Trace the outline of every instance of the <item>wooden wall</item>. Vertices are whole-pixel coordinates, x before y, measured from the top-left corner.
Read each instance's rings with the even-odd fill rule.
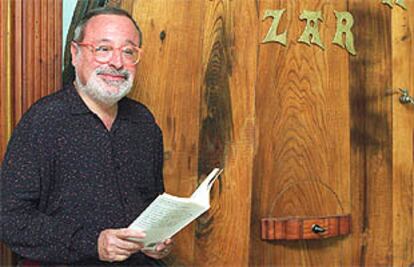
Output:
[[[284,22],[290,21],[279,28],[288,30],[288,43],[286,47],[275,44],[264,44],[259,46],[257,79],[255,88],[256,116],[255,124],[259,131],[257,151],[255,159],[252,207],[251,251],[250,263],[257,266],[276,265],[286,266],[290,265],[345,266],[350,265],[350,258],[342,256],[350,254],[349,240],[330,239],[321,242],[309,241],[264,242],[260,240],[260,217],[275,217],[280,218],[292,216],[309,217],[350,214],[350,178],[349,105],[349,56],[347,52],[331,43],[336,30],[336,20],[333,10],[346,10],[347,6],[345,1],[281,1],[277,4],[273,1],[261,1],[257,12],[262,15],[266,9],[286,9]],[[322,10],[323,22],[319,27],[324,50],[315,45],[309,47],[296,41],[304,30],[304,23],[297,19],[303,10]],[[268,19],[259,23],[261,36],[265,36],[273,20]]]
[[[256,1],[226,0],[198,1],[166,0],[124,0],[121,5],[135,16],[144,31],[144,57],[138,68],[137,86],[132,96],[148,105],[154,112],[164,132],[166,155],[164,171],[167,191],[187,197],[209,170],[216,165],[225,167],[224,175],[212,193],[212,209],[176,237],[176,247],[173,254],[167,261],[172,265],[207,266],[369,265],[374,266],[385,265],[408,266],[414,263],[413,167],[414,109],[399,103],[397,89],[405,86],[414,94],[413,70],[414,54],[412,39],[414,26],[414,1],[406,1],[408,12],[391,1],[393,8],[379,1],[350,0],[346,1],[282,1],[260,0]],[[260,218],[267,217],[334,215],[350,213],[352,217],[352,234],[346,237],[315,241],[283,241],[265,242],[260,239]],[[331,43],[337,26],[334,11],[350,11],[355,21],[353,28],[357,56]],[[325,48],[297,43],[306,23],[298,18],[303,10],[321,10],[323,18],[318,25]],[[286,9],[278,28],[279,34],[287,30],[288,45],[284,46],[275,43],[261,44],[273,20],[263,18],[266,9]]]
[[[359,57],[351,58],[350,66],[351,72],[351,86],[355,89],[350,92],[351,103],[355,103],[351,107],[351,142],[352,146],[351,155],[351,176],[353,187],[351,192],[355,214],[353,214],[353,251],[354,255],[353,263],[366,262],[375,265],[392,265],[393,260],[392,253],[392,236],[393,226],[391,222],[392,212],[392,131],[391,123],[392,111],[392,97],[386,97],[386,90],[392,89],[392,81],[391,10],[387,8],[379,8],[377,3],[353,1],[349,3],[351,11],[359,18],[359,26],[355,30],[361,47],[369,47],[369,49],[360,49]],[[372,21],[376,21],[375,25]]]
[[[393,228],[392,235],[393,249],[392,247],[393,266],[405,266],[414,264],[414,152],[414,108],[402,105],[394,100],[392,103],[392,127],[393,131],[392,144],[392,211],[393,209],[392,220]],[[399,9],[393,10],[391,15],[392,33],[392,63],[393,68],[392,75],[392,89],[405,88],[410,90],[411,96],[414,94],[414,16],[412,15],[414,10],[414,1],[406,1],[409,12]]]
[[[252,177],[254,136],[254,85],[256,73],[256,12],[254,2],[230,1],[179,1],[162,0],[158,1],[125,1],[124,6],[135,14],[144,32],[144,51],[146,59],[139,65],[137,87],[132,96],[141,100],[153,110],[162,128],[165,140],[165,160],[164,174],[166,178],[166,187],[170,193],[189,196],[199,182],[214,166],[226,166],[226,173],[212,194],[213,205],[209,213],[193,224],[177,237],[176,253],[168,260],[177,264],[191,265],[195,263],[214,265],[225,265],[242,266],[248,263],[250,202]],[[230,190],[231,194],[222,194]],[[236,235],[238,242],[233,242]],[[233,244],[224,246],[216,244]]]
[[[408,11],[396,6],[392,9],[388,8],[379,8],[375,3],[368,1],[350,1],[349,6],[350,11],[358,16],[360,26],[355,28],[361,47],[359,57],[351,58],[351,107],[351,167],[353,232],[352,247],[353,251],[352,264],[408,266],[414,262],[414,247],[413,186],[414,176],[413,141],[414,131],[413,116],[414,108],[402,105],[398,100],[398,88],[409,88],[413,94],[413,65],[414,47],[413,43],[414,21],[412,14],[414,7],[414,1],[406,1]]]
[[[1,1],[0,4],[0,54],[1,61],[0,68],[0,84],[1,88],[0,93],[0,124],[1,128],[0,135],[0,148],[3,152],[5,149],[7,137],[10,133],[10,92],[9,87],[11,86],[10,63],[11,58],[10,54],[11,46],[11,19],[11,3],[7,1]]]
[[[2,21],[8,19],[8,28],[3,28],[2,32],[7,38],[2,39],[2,43],[3,47],[8,49],[2,58],[7,63],[2,65],[4,76],[2,74],[2,93],[9,95],[1,99],[8,99],[10,107],[7,112],[9,113],[11,118],[9,122],[12,126],[18,122],[24,112],[38,99],[56,90],[61,86],[61,68],[62,24],[61,20],[62,16],[61,0],[42,0],[38,1],[32,0],[28,1],[18,0],[8,1],[2,1],[3,7],[9,7],[9,9],[2,8],[1,10],[4,14]]]
[[[276,0],[198,0],[112,0],[111,5],[120,5],[132,13],[140,24],[144,34],[144,57],[138,68],[136,87],[131,96],[149,106],[154,113],[164,133],[165,151],[164,173],[167,192],[187,197],[214,166],[223,166],[226,172],[213,188],[210,211],[176,236],[173,254],[165,260],[172,266],[361,266],[411,266],[414,261],[414,106],[399,104],[398,88],[408,88],[414,95],[414,0],[405,0],[407,11],[393,3],[393,9],[380,1],[342,0]],[[31,103],[59,87],[61,60],[61,0],[0,0],[0,53],[1,57],[0,72],[0,154],[4,153],[5,145],[12,128]],[[350,213],[352,217],[352,233],[344,237],[323,240],[301,241],[261,241],[260,236],[260,219],[264,217],[321,216]],[[331,42],[336,28],[335,11],[350,11],[355,21],[352,30],[358,55],[354,56]],[[320,10],[324,19],[318,23],[325,49],[297,42],[307,22],[298,19],[304,10]],[[278,28],[278,34],[287,30],[288,45],[262,42],[273,20],[263,18],[266,9],[286,9]],[[1,265],[11,264],[11,254],[1,246]]]
[[[0,1],[0,155],[1,159],[6,147],[8,138],[10,135],[11,127],[10,100],[10,85],[11,81],[10,68],[10,61],[11,59],[10,54],[11,40],[10,36],[11,28],[10,30],[11,22],[11,5],[10,1]],[[10,265],[12,257],[11,252],[4,246],[0,244],[0,265]]]
[[[0,127],[0,158],[3,157],[12,129],[20,119],[23,113],[38,99],[58,89],[61,85],[61,73],[62,65],[61,60],[62,48],[62,0],[0,0],[0,11],[1,15],[0,24],[1,31],[0,46],[1,61],[0,66]],[[6,247],[0,244],[1,254],[0,266],[8,266],[13,262],[12,255]]]

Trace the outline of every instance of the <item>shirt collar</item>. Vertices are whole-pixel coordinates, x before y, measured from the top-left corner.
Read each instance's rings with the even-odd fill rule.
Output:
[[[67,91],[68,92],[70,105],[71,113],[75,115],[91,113],[90,109],[89,109],[81,98],[79,94],[75,88],[72,84],[65,86],[65,88]]]
[[[120,120],[124,120],[139,124],[143,122],[143,119],[141,115],[137,110],[132,108],[132,100],[131,100],[126,97],[125,97],[118,102],[118,113],[117,115]]]

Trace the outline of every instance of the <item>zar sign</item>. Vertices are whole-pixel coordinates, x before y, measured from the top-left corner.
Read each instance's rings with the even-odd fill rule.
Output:
[[[349,12],[342,12],[334,11],[337,21],[336,28],[336,32],[332,42],[333,43],[347,50],[352,55],[356,55],[356,52],[354,44],[354,37],[351,29],[354,23],[353,15]],[[312,11],[304,10],[299,17],[300,20],[306,20],[306,25],[304,30],[298,41],[309,45],[314,44],[323,49],[325,48],[321,40],[318,27],[319,21],[323,21],[321,11]],[[287,9],[280,9],[278,10],[265,10],[263,21],[269,17],[273,18],[273,22],[267,34],[262,43],[267,43],[274,42],[279,43],[285,46],[287,43],[287,31],[277,35],[277,31],[280,20],[286,10]],[[407,8],[403,0],[395,0],[395,4],[406,10]],[[381,0],[383,4],[387,5],[391,8],[393,8],[393,4],[392,0]]]

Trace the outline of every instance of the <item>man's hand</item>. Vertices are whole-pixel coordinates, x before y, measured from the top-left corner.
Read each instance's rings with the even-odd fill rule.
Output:
[[[128,240],[130,238],[135,238],[139,239],[145,237],[145,233],[143,231],[124,228],[122,229],[108,229],[101,232],[98,238],[98,247],[99,259],[103,261],[113,262],[114,261],[123,261],[130,257],[133,254],[140,251],[143,247],[142,243],[140,243]]]
[[[170,239],[168,239],[161,243],[160,243],[157,245],[155,250],[141,250],[144,254],[148,256],[156,259],[160,259],[163,258],[169,254],[171,250],[173,245],[173,241]]]

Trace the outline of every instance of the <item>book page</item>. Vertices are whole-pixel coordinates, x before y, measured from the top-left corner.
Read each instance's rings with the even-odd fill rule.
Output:
[[[155,249],[157,243],[161,242],[171,237],[180,230],[209,209],[210,205],[210,196],[209,196],[212,185],[222,171],[222,169],[215,168],[199,186],[190,198],[183,198],[170,195],[165,193],[157,197],[139,216],[129,227],[135,229],[143,230],[146,234],[145,239],[133,239],[133,240],[144,243],[145,249]]]
[[[198,187],[195,192],[191,195],[191,199],[198,203],[205,205],[209,205],[210,199],[210,191],[212,186],[214,182],[219,176],[222,173],[223,169],[215,168],[210,173]]]
[[[172,196],[165,193],[157,197],[147,208],[129,227],[132,228],[144,230],[146,234],[146,237],[136,241],[143,242],[146,248],[150,248],[155,247],[157,243],[169,238],[188,224],[204,212],[208,210],[209,206],[203,206],[194,202],[187,198],[181,198]]]

